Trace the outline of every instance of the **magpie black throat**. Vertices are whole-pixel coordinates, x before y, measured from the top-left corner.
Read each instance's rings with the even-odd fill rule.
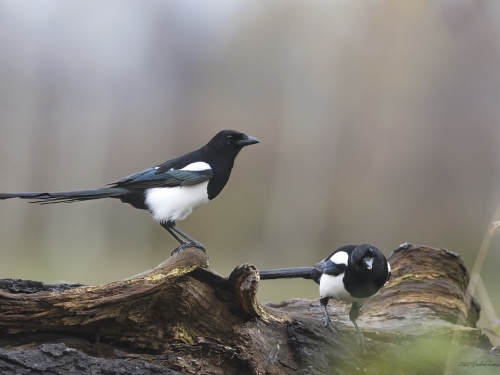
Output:
[[[388,280],[391,272],[390,266],[385,257],[375,246],[369,244],[349,245],[341,247],[313,267],[303,267],[260,271],[261,280],[298,277],[308,279],[312,279],[319,284],[320,294],[320,304],[324,314],[324,325],[330,327],[334,332],[338,331],[331,322],[327,308],[328,300],[333,299],[351,303],[351,308],[349,312],[349,317],[356,329],[358,336],[358,344],[362,345],[364,351],[366,352],[366,344],[363,335],[356,322],[362,305],[373,297]]]
[[[228,182],[236,157],[243,147],[258,143],[258,139],[233,130],[223,130],[216,134],[205,146],[159,165],[130,175],[99,189],[55,192],[29,193],[0,193],[0,199],[20,198],[43,204],[92,200],[106,198],[119,198],[122,202],[131,204],[135,208],[146,210],[181,244],[172,253],[189,246],[195,246],[205,250],[203,245],[177,228],[176,221],[184,219],[195,209],[204,205],[219,195]]]

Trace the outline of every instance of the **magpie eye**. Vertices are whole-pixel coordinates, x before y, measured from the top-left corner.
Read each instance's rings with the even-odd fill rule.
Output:
[[[226,142],[228,145],[233,143],[234,141],[233,142],[233,137],[230,135],[229,134],[226,138]]]

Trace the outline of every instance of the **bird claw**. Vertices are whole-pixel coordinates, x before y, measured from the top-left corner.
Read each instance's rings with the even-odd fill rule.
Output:
[[[365,340],[364,341],[364,337],[362,334],[361,336],[357,335],[356,339],[357,343],[358,346],[362,346],[363,350],[363,352],[366,356],[366,350],[367,346]]]
[[[323,327],[329,327],[334,334],[338,334],[339,331],[338,330],[331,322],[329,319],[321,318],[323,319],[321,319],[324,324]]]
[[[204,245],[198,242],[185,242],[183,243],[172,251],[171,256],[180,252],[181,251],[191,247],[195,247],[201,249],[202,251],[206,253],[206,249],[205,249]]]
[[[191,242],[190,245],[191,247],[195,247],[200,249],[205,253],[206,253],[206,249],[204,245],[202,243],[195,241],[196,242]]]

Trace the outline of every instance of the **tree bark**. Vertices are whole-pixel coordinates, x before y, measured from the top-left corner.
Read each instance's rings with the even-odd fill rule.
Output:
[[[247,264],[238,266],[227,279],[208,269],[208,257],[200,249],[190,248],[173,256],[155,268],[125,280],[97,286],[84,286],[77,284],[46,285],[40,282],[0,279],[0,374],[244,374],[426,374],[497,373],[500,369],[500,358],[488,339],[476,326],[480,309],[475,299],[467,298],[468,274],[461,257],[447,250],[404,244],[390,255],[392,276],[389,282],[362,310],[358,323],[366,338],[368,347],[366,356],[357,344],[354,328],[348,317],[348,304],[330,302],[329,309],[332,320],[340,331],[337,335],[323,325],[319,300],[296,299],[275,304],[261,304],[256,301],[260,275],[255,267]]]

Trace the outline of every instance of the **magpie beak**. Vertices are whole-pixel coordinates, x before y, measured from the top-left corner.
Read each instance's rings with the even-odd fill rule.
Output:
[[[242,147],[254,144],[260,143],[260,142],[257,138],[250,136],[245,136],[240,140],[235,142],[236,145]]]
[[[176,227],[176,221],[184,219],[195,209],[202,206],[212,200],[222,191],[229,179],[235,158],[244,146],[260,143],[258,139],[234,130],[223,130],[216,134],[205,146],[159,165],[135,173],[110,184],[104,188],[89,190],[33,193],[0,193],[0,200],[14,198],[29,199],[43,204],[92,200],[106,198],[119,198],[122,202],[131,204],[135,208],[147,210],[160,225],[166,229],[180,244],[173,252],[177,252],[189,246],[199,247],[205,251],[205,247]]]
[[[366,354],[366,346],[364,337],[356,322],[362,305],[373,297],[388,280],[391,273],[390,266],[385,257],[377,248],[369,244],[349,245],[341,247],[313,267],[301,267],[260,271],[260,280],[287,278],[298,278],[311,279],[319,284],[320,294],[320,303],[324,316],[324,326],[328,326],[336,333],[337,329],[332,325],[327,308],[328,300],[333,299],[351,303],[351,308],[349,312],[349,317],[353,324],[358,335],[357,341]],[[366,272],[367,268],[372,272]]]
[[[374,258],[372,257],[366,257],[362,259],[365,264],[367,269],[370,270],[372,269]]]

